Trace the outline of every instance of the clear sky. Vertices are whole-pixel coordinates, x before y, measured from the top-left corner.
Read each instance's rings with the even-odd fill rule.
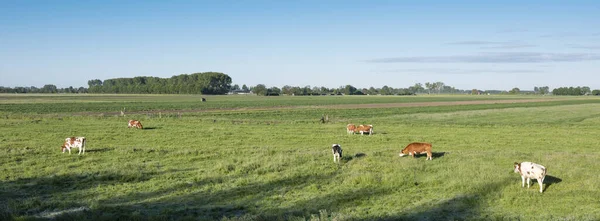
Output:
[[[211,71],[222,72],[232,77],[235,84],[278,86],[316,86],[337,87],[348,84],[361,88],[373,86],[407,87],[419,83],[440,81],[460,89],[490,89],[509,90],[515,87],[530,91],[535,86],[548,86],[552,89],[564,86],[586,86],[600,90],[600,1],[480,1],[432,1],[338,1],[328,0],[306,1],[124,1],[120,0],[84,1],[58,1],[0,0],[0,86],[41,86],[52,83],[60,87],[87,86],[87,80],[142,76],[170,77],[174,75]]]

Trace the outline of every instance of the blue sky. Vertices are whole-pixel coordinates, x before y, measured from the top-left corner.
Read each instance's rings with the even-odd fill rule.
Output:
[[[142,76],[170,77],[174,75],[213,71],[227,73],[237,84],[277,86],[316,86],[337,87],[348,84],[361,88],[373,86],[407,87],[419,83],[440,81],[460,89],[492,89],[509,90],[515,87],[530,91],[535,86],[561,87],[566,86],[586,86],[600,90],[600,1],[319,1],[23,1],[0,1],[0,86],[41,86],[52,83],[60,87],[87,86],[87,80]]]

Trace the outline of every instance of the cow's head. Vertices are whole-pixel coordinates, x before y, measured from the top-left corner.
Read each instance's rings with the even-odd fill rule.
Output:
[[[138,124],[139,129],[143,129],[143,127],[141,123],[141,122],[136,123]]]
[[[408,150],[408,148],[406,148],[402,150],[399,155],[401,157],[405,156],[410,154]]]
[[[332,147],[332,148],[335,150],[333,151],[338,153],[341,158],[342,154],[342,150],[341,145],[337,144],[333,144]]]
[[[514,165],[514,172],[516,173],[520,173],[521,168],[520,167],[520,163],[515,162]]]

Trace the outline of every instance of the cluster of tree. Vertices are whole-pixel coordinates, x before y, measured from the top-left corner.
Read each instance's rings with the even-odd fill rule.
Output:
[[[148,77],[143,76],[131,78],[124,78],[108,79],[103,81],[96,79],[88,81],[89,89],[89,93],[114,93],[137,94],[216,94],[225,94],[230,91],[232,79],[228,75],[217,72],[205,72],[201,73],[177,75],[170,78]]]
[[[54,85],[52,84],[48,84],[41,87],[43,88],[38,88],[33,86],[29,87],[14,87],[16,88],[4,87],[0,86],[0,93],[87,93],[88,89],[83,87],[75,88],[71,86],[67,88],[58,88]]]
[[[547,86],[539,87],[535,86],[534,89],[534,93],[537,94],[549,94],[550,92],[549,87]]]
[[[235,93],[243,92],[244,93],[248,93],[250,92],[250,88],[247,87],[246,84],[243,84],[241,88],[238,84],[234,84],[230,89],[230,92]]]
[[[427,82],[424,88],[421,82],[407,88],[396,88],[385,86],[378,88],[371,87],[369,88],[357,88],[351,85],[341,86],[337,88],[317,87],[313,87],[309,86],[301,87],[285,85],[281,88],[275,87],[271,87],[267,88],[263,83],[249,88],[252,92],[258,95],[267,96],[292,95],[300,96],[313,95],[390,95],[412,95],[420,93],[467,93],[467,91],[457,89],[440,82],[431,83]]]
[[[576,87],[561,87],[553,89],[552,94],[557,95],[586,95],[593,94],[590,88],[586,86],[582,87],[578,87],[580,86]]]

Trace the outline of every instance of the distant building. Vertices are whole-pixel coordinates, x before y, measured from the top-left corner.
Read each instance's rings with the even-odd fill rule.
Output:
[[[252,92],[251,91],[239,90],[235,90],[228,92],[229,95],[238,94],[252,94]]]

